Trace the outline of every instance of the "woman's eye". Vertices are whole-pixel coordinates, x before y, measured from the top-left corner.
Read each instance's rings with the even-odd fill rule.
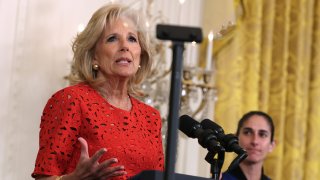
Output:
[[[137,38],[133,36],[131,36],[127,39],[131,42],[137,42]]]
[[[261,133],[260,136],[261,137],[265,138],[269,136],[265,133]]]
[[[114,42],[116,40],[116,36],[112,36],[107,38],[107,42]]]

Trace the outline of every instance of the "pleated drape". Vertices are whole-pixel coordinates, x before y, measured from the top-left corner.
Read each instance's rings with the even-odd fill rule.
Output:
[[[215,106],[214,118],[224,129],[228,133],[235,132],[238,120],[246,112],[252,110],[261,110],[267,112],[273,117],[276,129],[275,133],[276,147],[266,160],[264,167],[266,174],[276,180],[286,179],[295,180],[320,179],[320,56],[320,0],[259,0],[255,1],[249,0],[237,0],[235,9],[242,9],[242,13],[237,16],[236,26],[222,38],[214,42],[214,50],[216,71],[215,75],[218,99]],[[224,169],[228,166],[233,156],[226,158]]]

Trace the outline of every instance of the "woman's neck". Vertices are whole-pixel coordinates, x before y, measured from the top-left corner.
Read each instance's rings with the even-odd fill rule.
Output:
[[[118,81],[116,82],[108,82],[103,85],[102,90],[102,95],[108,102],[110,104],[118,108],[123,109],[129,111],[131,108],[132,107],[129,95],[128,94],[128,90],[127,85],[126,83],[122,83]]]
[[[260,180],[262,175],[262,161],[261,163],[257,163],[251,164],[245,162],[241,162],[243,163],[240,163],[240,167],[244,174],[248,180]]]
[[[114,79],[110,78],[103,84],[102,88],[106,96],[114,98],[120,99],[124,98],[128,96],[128,80],[124,79],[125,80],[119,79]]]

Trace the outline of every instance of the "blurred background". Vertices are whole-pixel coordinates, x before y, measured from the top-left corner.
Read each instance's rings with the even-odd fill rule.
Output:
[[[320,179],[320,144],[319,140],[320,117],[320,0],[287,0],[279,2],[272,0],[251,1],[245,0],[89,0],[0,0],[0,76],[1,80],[0,97],[0,177],[4,180],[32,179],[31,177],[38,148],[38,137],[41,114],[44,106],[51,95],[58,90],[68,85],[67,77],[71,70],[70,64],[72,59],[71,44],[74,38],[85,26],[94,11],[104,4],[111,2],[122,2],[139,10],[148,17],[147,21],[155,50],[155,63],[153,75],[144,82],[143,87],[148,94],[142,100],[160,110],[163,120],[163,139],[166,140],[167,117],[171,59],[172,55],[169,42],[158,41],[155,37],[155,27],[157,23],[201,27],[203,32],[203,42],[199,44],[185,43],[183,74],[183,84],[181,100],[181,114],[188,114],[198,120],[208,118],[217,122],[223,127],[226,133],[233,133],[240,117],[246,112],[252,110],[263,110],[273,117],[276,128],[275,138],[277,143],[276,150],[268,157],[265,167],[266,174],[277,180],[286,179]],[[176,172],[210,178],[209,164],[204,160],[207,151],[200,146],[197,141],[179,133]],[[227,168],[235,154],[228,153],[223,168]]]

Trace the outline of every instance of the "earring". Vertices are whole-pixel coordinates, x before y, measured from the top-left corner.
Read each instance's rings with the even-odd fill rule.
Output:
[[[141,66],[141,65],[139,65],[138,67],[140,70]]]
[[[99,69],[99,65],[95,64],[92,66],[92,69],[97,71]]]

